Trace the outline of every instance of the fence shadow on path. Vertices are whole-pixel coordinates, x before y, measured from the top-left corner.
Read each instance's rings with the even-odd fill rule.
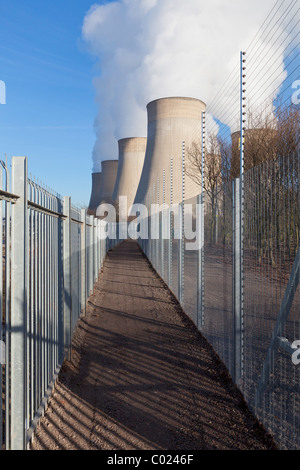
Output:
[[[179,450],[214,449],[269,449],[275,447],[272,440],[258,423],[247,408],[241,395],[232,382],[225,367],[205,340],[184,315],[172,295],[152,269],[135,242],[130,241],[122,244],[109,254],[104,267],[104,271],[88,304],[87,315],[80,323],[73,344],[73,362],[65,364],[45,415],[36,434],[32,449],[72,449],[143,450],[152,449]]]

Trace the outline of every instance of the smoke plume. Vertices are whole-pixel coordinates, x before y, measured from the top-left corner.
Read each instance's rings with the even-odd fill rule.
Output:
[[[99,75],[94,79],[94,83],[99,111],[95,123],[97,137],[93,155],[94,171],[99,171],[101,160],[117,158],[117,140],[126,137],[147,137],[147,124],[146,105],[151,101],[163,97],[178,96],[195,97],[209,103],[221,89],[224,80],[238,63],[240,51],[249,44],[263,22],[267,14],[274,5],[275,0],[184,0],[120,0],[113,2],[93,5],[83,21],[82,35],[90,53],[94,56],[99,68]],[[220,108],[226,97],[220,94]],[[280,83],[273,83],[272,87],[278,87]],[[283,55],[280,60],[283,64]]]

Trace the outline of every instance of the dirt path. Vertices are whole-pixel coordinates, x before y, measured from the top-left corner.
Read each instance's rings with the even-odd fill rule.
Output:
[[[80,321],[74,340],[72,363],[65,363],[46,413],[38,428],[32,450],[45,449],[162,450],[231,449],[274,449],[274,443],[249,412],[240,394],[231,381],[225,368],[208,344],[185,316],[169,291],[150,266],[135,242],[130,241],[122,244],[108,255],[100,281],[96,285],[95,294],[90,298],[86,317]]]

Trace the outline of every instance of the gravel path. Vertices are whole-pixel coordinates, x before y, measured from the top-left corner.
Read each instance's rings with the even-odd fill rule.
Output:
[[[210,346],[187,318],[170,292],[151,267],[135,242],[128,240],[109,253],[94,294],[89,300],[86,317],[79,322],[74,339],[72,361],[64,364],[55,389],[50,399],[47,411],[39,426],[32,446],[33,450],[49,449],[158,450],[251,449],[275,449],[272,439],[253,417],[230,378],[227,371]]]

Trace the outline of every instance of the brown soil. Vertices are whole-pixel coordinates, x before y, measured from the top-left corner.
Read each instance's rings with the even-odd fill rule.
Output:
[[[273,440],[248,410],[241,394],[232,382],[227,370],[207,342],[188,319],[164,283],[153,270],[135,242],[128,240],[109,253],[94,294],[89,300],[85,318],[80,321],[75,334],[71,362],[65,362],[55,389],[50,399],[48,409],[38,428],[32,446],[33,450],[49,449],[156,450],[253,449],[275,449]]]

